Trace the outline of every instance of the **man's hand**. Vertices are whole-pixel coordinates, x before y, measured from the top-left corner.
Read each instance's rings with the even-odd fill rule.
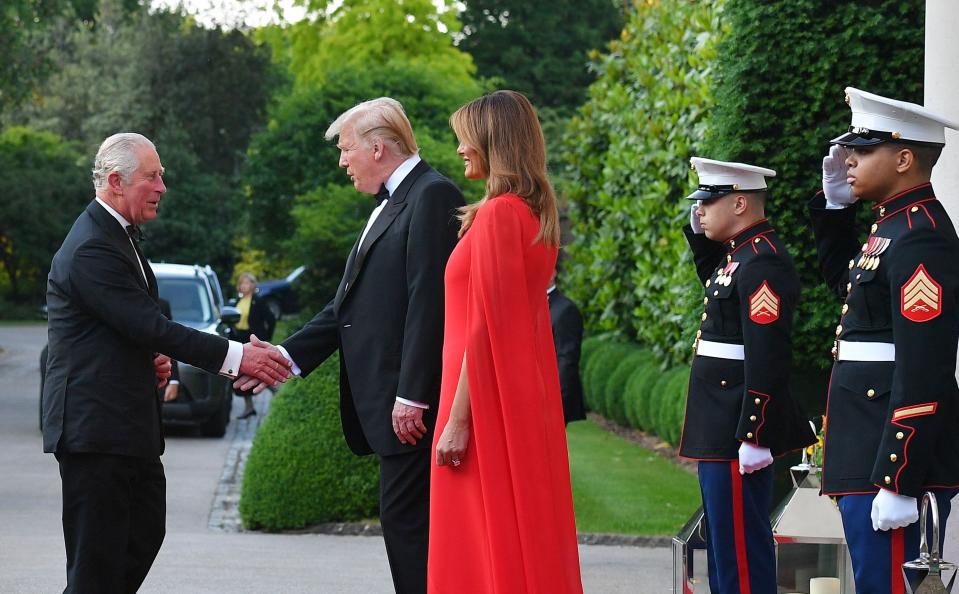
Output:
[[[172,401],[176,399],[178,394],[179,383],[171,383],[166,386],[163,398],[163,402],[168,402]]]
[[[417,441],[425,436],[427,429],[422,419],[424,409],[404,404],[396,400],[392,413],[392,423],[394,432],[401,443],[415,445]]]
[[[251,335],[251,341],[243,346],[243,353],[240,365],[239,375],[254,378],[270,386],[275,386],[286,381],[290,376],[291,364],[276,347],[269,343],[258,339],[255,335]]]
[[[834,209],[844,208],[856,202],[858,198],[853,193],[852,188],[847,181],[848,166],[845,162],[849,155],[848,149],[839,145],[832,145],[828,154],[823,158],[822,167],[823,174],[822,181],[823,190],[826,201],[827,208]]]
[[[704,231],[700,223],[699,217],[696,213],[699,208],[701,204],[701,201],[698,201],[690,207],[690,224],[692,231],[696,234],[703,234]]]
[[[451,465],[455,468],[459,466],[465,458],[470,435],[470,428],[468,423],[451,418],[447,423],[436,445],[436,462],[438,466]]]
[[[919,519],[918,507],[916,498],[897,494],[885,489],[880,489],[872,504],[871,515],[872,524],[875,531],[886,530],[905,527],[915,522]]]
[[[172,365],[171,358],[165,355],[157,353],[154,357],[154,366],[157,382],[157,387],[162,388],[167,385],[167,383],[172,373]]]
[[[774,461],[769,448],[759,447],[747,442],[742,442],[738,452],[740,474],[748,474],[759,470],[769,465]]]

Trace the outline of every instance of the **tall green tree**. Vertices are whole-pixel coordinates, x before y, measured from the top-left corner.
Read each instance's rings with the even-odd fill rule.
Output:
[[[595,74],[589,70],[589,51],[602,48],[622,30],[624,2],[613,0],[467,0],[465,9],[460,16],[463,26],[459,47],[472,55],[481,76],[499,78],[503,86],[525,93],[537,107],[572,109],[585,102],[587,86],[595,80]]]
[[[51,257],[89,197],[90,171],[83,166],[76,146],[51,133],[40,132],[23,127],[12,127],[0,132],[0,200],[0,284],[5,285],[7,296],[11,301],[40,301]]]

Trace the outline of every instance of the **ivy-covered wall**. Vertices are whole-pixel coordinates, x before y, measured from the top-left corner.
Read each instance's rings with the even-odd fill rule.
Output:
[[[831,364],[830,351],[841,304],[824,289],[819,272],[806,209],[808,200],[821,188],[821,160],[828,150],[828,141],[846,130],[851,113],[844,102],[844,87],[851,86],[907,101],[922,102],[925,0],[894,0],[847,2],[824,0],[727,0],[724,17],[730,31],[719,47],[714,90],[716,101],[709,123],[710,131],[705,150],[713,158],[754,163],[777,170],[778,176],[771,181],[768,215],[791,249],[804,285],[794,337],[794,359],[799,366],[823,368]]]
[[[702,298],[681,229],[688,217],[690,180],[689,158],[700,149],[706,129],[707,115],[714,102],[711,82],[721,31],[721,1],[635,0],[620,38],[610,43],[608,54],[592,55],[599,79],[589,89],[589,99],[569,125],[563,158],[568,165],[563,186],[569,203],[574,238],[564,270],[563,285],[582,308],[592,330],[619,332],[653,350],[666,366],[688,360],[693,309]]]
[[[565,142],[563,188],[569,200],[573,237],[561,283],[580,305],[593,332],[616,332],[653,350],[663,369],[688,361],[702,295],[681,229],[687,221],[689,203],[684,199],[696,183],[687,163],[692,155],[752,163],[776,169],[779,175],[770,182],[769,216],[791,248],[803,281],[803,297],[797,317],[795,363],[801,367],[828,367],[832,333],[840,308],[821,287],[805,206],[820,185],[821,156],[828,150],[828,140],[845,130],[850,120],[842,89],[849,85],[907,100],[922,101],[924,0],[863,0],[855,3],[826,0],[634,0],[621,38],[611,43],[606,54],[592,56],[599,79],[589,89],[589,100],[570,123]]]

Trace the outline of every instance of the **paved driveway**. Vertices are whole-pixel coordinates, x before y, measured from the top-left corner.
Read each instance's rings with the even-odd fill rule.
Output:
[[[392,592],[384,547],[380,537],[312,535],[289,535],[213,532],[208,527],[211,508],[234,432],[232,423],[225,439],[203,439],[183,430],[167,436],[167,451],[163,457],[168,481],[168,531],[165,543],[141,592],[186,594],[219,593],[320,593],[371,594]],[[60,592],[65,584],[65,560],[60,522],[60,482],[54,457],[43,454],[38,426],[38,357],[46,338],[45,325],[0,326],[0,440],[0,594],[34,594]],[[669,550],[626,547],[581,546],[585,591],[597,594],[665,593],[671,591]]]

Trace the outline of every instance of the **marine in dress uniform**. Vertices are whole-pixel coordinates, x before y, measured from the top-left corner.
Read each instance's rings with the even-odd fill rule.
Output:
[[[927,489],[936,492],[943,526],[959,481],[959,413],[955,373],[959,324],[959,242],[953,225],[928,180],[945,139],[944,127],[958,127],[918,105],[890,99],[847,87],[846,100],[853,112],[849,131],[831,141],[833,145],[823,163],[824,190],[809,203],[821,268],[826,283],[844,302],[832,352],[835,359],[828,394],[822,493],[837,497],[854,568],[857,593],[866,594],[903,593],[902,563],[918,557],[918,501]],[[868,201],[873,221],[863,244],[856,221],[861,201]]]
[[[775,553],[769,517],[771,503],[773,458],[813,443],[815,438],[809,423],[788,391],[793,315],[800,293],[800,282],[790,254],[764,215],[766,178],[776,174],[770,169],[693,157],[692,164],[699,176],[700,186],[689,198],[698,202],[692,208],[690,225],[684,229],[704,290],[704,309],[696,337],[680,455],[699,461],[699,476],[707,527],[707,548],[710,589],[713,594],[776,593]]]

